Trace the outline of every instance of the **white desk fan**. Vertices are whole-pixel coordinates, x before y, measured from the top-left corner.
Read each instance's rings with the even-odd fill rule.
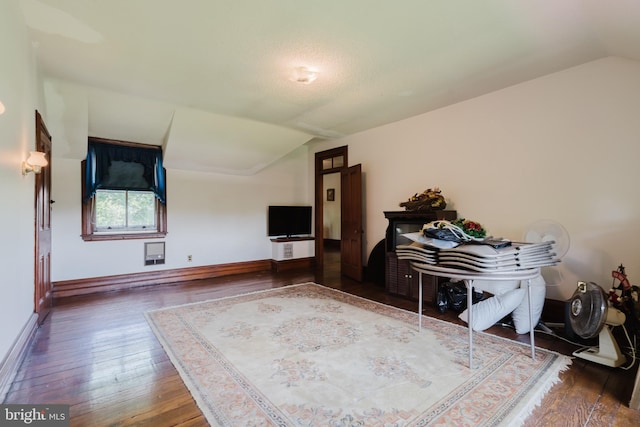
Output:
[[[573,331],[582,338],[590,339],[598,336],[598,346],[582,348],[573,352],[574,356],[612,367],[620,367],[626,360],[613,336],[609,327],[624,325],[626,319],[625,314],[619,310],[609,305],[608,296],[602,288],[593,282],[578,282],[578,287],[570,300],[570,321]]]
[[[553,242],[552,248],[556,259],[561,260],[568,251],[570,246],[570,238],[566,229],[560,224],[551,220],[539,220],[527,226],[523,234],[524,241],[528,243],[532,243]],[[562,281],[562,275],[560,271],[556,266],[551,267],[542,267],[541,273],[547,285],[560,285]]]

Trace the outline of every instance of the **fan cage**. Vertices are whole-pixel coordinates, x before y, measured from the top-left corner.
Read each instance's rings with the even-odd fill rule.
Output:
[[[604,326],[606,321],[608,305],[607,300],[607,296],[602,288],[593,282],[586,283],[580,282],[578,288],[572,297],[570,303],[571,310],[570,315],[571,326],[574,332],[581,337],[586,339],[596,337]]]

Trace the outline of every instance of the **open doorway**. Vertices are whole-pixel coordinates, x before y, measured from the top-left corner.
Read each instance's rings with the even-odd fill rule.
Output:
[[[363,276],[363,216],[362,169],[360,164],[348,167],[347,146],[344,146],[321,152],[315,154],[315,204],[316,210],[314,231],[315,235],[315,263],[318,270],[325,270],[325,237],[329,237],[325,231],[325,212],[324,207],[325,199],[329,198],[338,199],[336,192],[340,192],[339,221],[337,221],[337,215],[334,222],[339,222],[340,238],[340,249],[339,256],[340,260],[339,273],[360,282]],[[333,182],[331,175],[340,174],[340,185],[335,184],[335,188],[325,186],[325,182]]]
[[[323,174],[323,193],[324,195],[322,207],[323,213],[323,250],[325,256],[324,261],[325,270],[336,271],[339,275],[341,260],[340,256],[341,242],[341,175],[338,171],[333,173]]]
[[[341,194],[341,185],[336,183],[334,187],[325,186],[325,177],[327,177],[327,182],[332,182],[331,176],[340,176],[343,171],[347,169],[348,161],[348,151],[347,146],[344,146],[316,153],[315,158],[315,222],[314,226],[315,242],[315,265],[318,270],[324,270],[325,258],[324,242],[325,236],[324,206],[327,196],[327,190],[331,188],[338,189],[338,194]],[[341,213],[335,220],[341,221]],[[339,255],[332,254],[339,259]],[[334,192],[334,199],[336,195]]]

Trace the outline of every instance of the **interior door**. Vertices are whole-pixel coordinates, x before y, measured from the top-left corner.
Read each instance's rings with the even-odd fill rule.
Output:
[[[40,115],[36,110],[36,150],[44,152],[48,161],[48,165],[42,169],[40,173],[35,175],[35,273],[35,290],[34,295],[35,311],[38,315],[38,323],[40,324],[44,321],[52,306],[51,261],[51,203],[51,167],[52,163],[51,150],[51,137]]]
[[[362,186],[361,165],[357,164],[341,172],[341,190],[342,194],[341,201],[341,270],[342,274],[355,280],[362,281],[363,228],[362,201]]]

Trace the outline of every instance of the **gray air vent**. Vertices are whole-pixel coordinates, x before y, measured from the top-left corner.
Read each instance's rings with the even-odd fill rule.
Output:
[[[144,261],[145,265],[165,264],[165,242],[145,242],[145,257]]]
[[[293,257],[293,243],[285,243],[283,246],[283,258],[288,259],[294,258]]]

